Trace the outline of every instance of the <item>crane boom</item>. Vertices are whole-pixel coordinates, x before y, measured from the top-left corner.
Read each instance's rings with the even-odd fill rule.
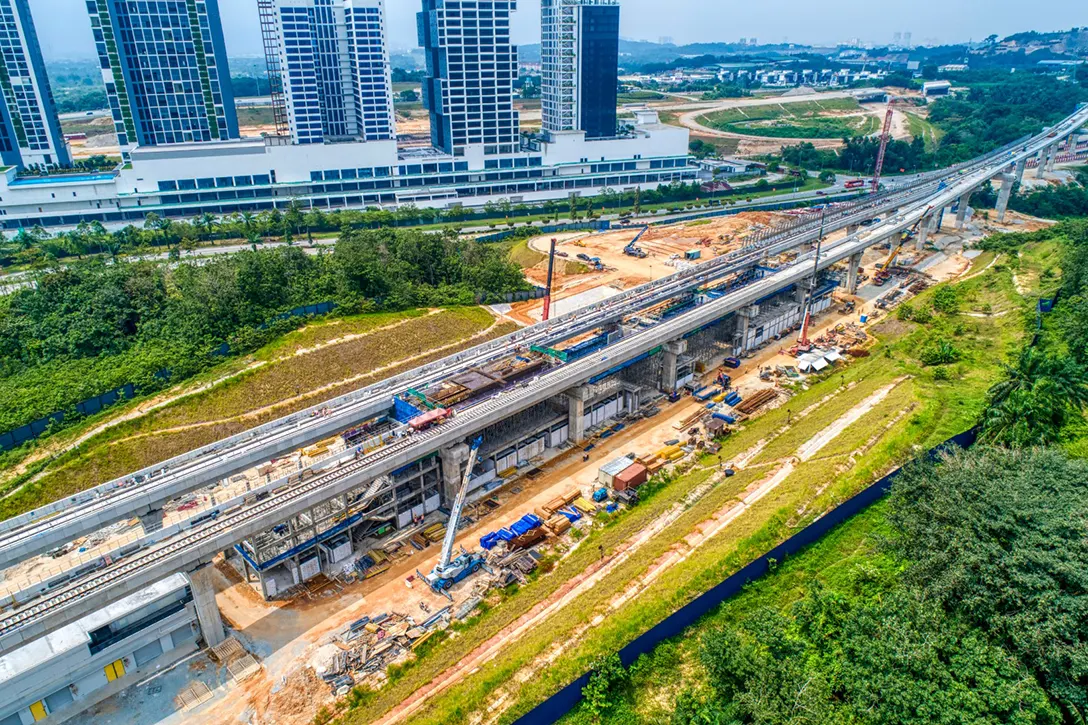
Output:
[[[821,221],[814,262],[814,267],[813,274],[810,281],[810,287],[806,299],[802,325],[798,343],[803,347],[809,347],[808,331],[811,320],[811,313],[813,298],[816,288],[819,270],[819,263],[824,232],[824,226],[826,211],[821,213]]]
[[[884,123],[876,165],[872,182],[872,192],[875,193],[879,191],[879,185],[887,149],[890,138],[890,134],[893,117],[893,109],[890,103],[889,104]]]
[[[452,507],[444,538],[438,565],[435,570],[443,571],[450,566],[454,542],[458,525],[467,497],[469,480],[477,459],[478,451],[482,443],[482,436],[478,436],[472,442],[465,472],[458,492]]]

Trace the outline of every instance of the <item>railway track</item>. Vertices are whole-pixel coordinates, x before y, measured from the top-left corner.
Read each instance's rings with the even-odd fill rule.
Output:
[[[445,424],[397,441],[314,477],[273,491],[267,498],[226,513],[216,519],[157,544],[63,586],[0,618],[0,652],[5,652],[77,617],[75,610],[108,602],[175,571],[190,570],[229,546],[225,543],[267,528],[290,515],[286,511],[293,505],[308,506],[346,491],[401,465],[467,436],[496,415],[513,414],[650,349],[664,340],[674,339],[756,299],[811,275],[812,252],[769,276],[676,317],[623,338],[602,351],[541,374],[528,386],[511,389],[469,407]],[[910,226],[936,205],[943,207],[966,194],[1013,163],[1039,152],[1054,137],[1039,135],[1025,143],[1021,141],[956,170],[954,175],[926,181],[922,187],[887,195],[873,206],[855,207],[835,221],[842,227],[862,218],[875,207],[902,210],[892,219],[824,247],[818,266],[824,269]],[[744,268],[781,242],[792,241],[796,247],[819,221],[814,219],[791,227],[791,240],[779,239],[776,234],[727,258],[719,258],[712,269],[701,265],[690,274],[636,295],[635,306],[663,294],[676,294],[677,286],[687,289],[722,275],[722,270]],[[1088,117],[1086,108],[1051,130],[1060,136],[1084,124]],[[606,318],[618,311],[607,305],[598,309]]]

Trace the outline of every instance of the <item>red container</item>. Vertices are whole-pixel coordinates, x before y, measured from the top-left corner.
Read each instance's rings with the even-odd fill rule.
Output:
[[[636,488],[646,482],[648,475],[648,471],[646,467],[636,462],[614,477],[613,486],[614,490],[619,491],[624,491]]]

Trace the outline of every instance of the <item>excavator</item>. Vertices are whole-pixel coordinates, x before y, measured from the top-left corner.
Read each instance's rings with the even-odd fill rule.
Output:
[[[927,217],[933,207],[931,205],[915,224],[903,232],[897,244],[893,245],[889,256],[881,266],[879,267],[874,275],[873,282],[874,286],[883,286],[891,276],[889,270],[900,252],[905,245],[916,237],[921,224]]]
[[[470,477],[478,456],[478,451],[482,443],[482,436],[477,436],[471,443],[469,456],[463,479],[451,510],[438,563],[428,575],[417,574],[437,593],[453,600],[448,591],[453,585],[484,568],[484,556],[477,552],[468,552],[462,546],[460,555],[453,559],[453,548],[460,519],[466,503]]]

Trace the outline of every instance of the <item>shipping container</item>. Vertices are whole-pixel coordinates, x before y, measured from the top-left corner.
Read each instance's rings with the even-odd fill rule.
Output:
[[[605,486],[612,487],[614,477],[629,467],[635,462],[631,457],[622,457],[609,462],[599,468],[598,479],[599,483]]]
[[[634,463],[614,477],[613,488],[618,491],[624,491],[635,488],[645,483],[648,477],[648,471],[646,467],[638,463]]]

